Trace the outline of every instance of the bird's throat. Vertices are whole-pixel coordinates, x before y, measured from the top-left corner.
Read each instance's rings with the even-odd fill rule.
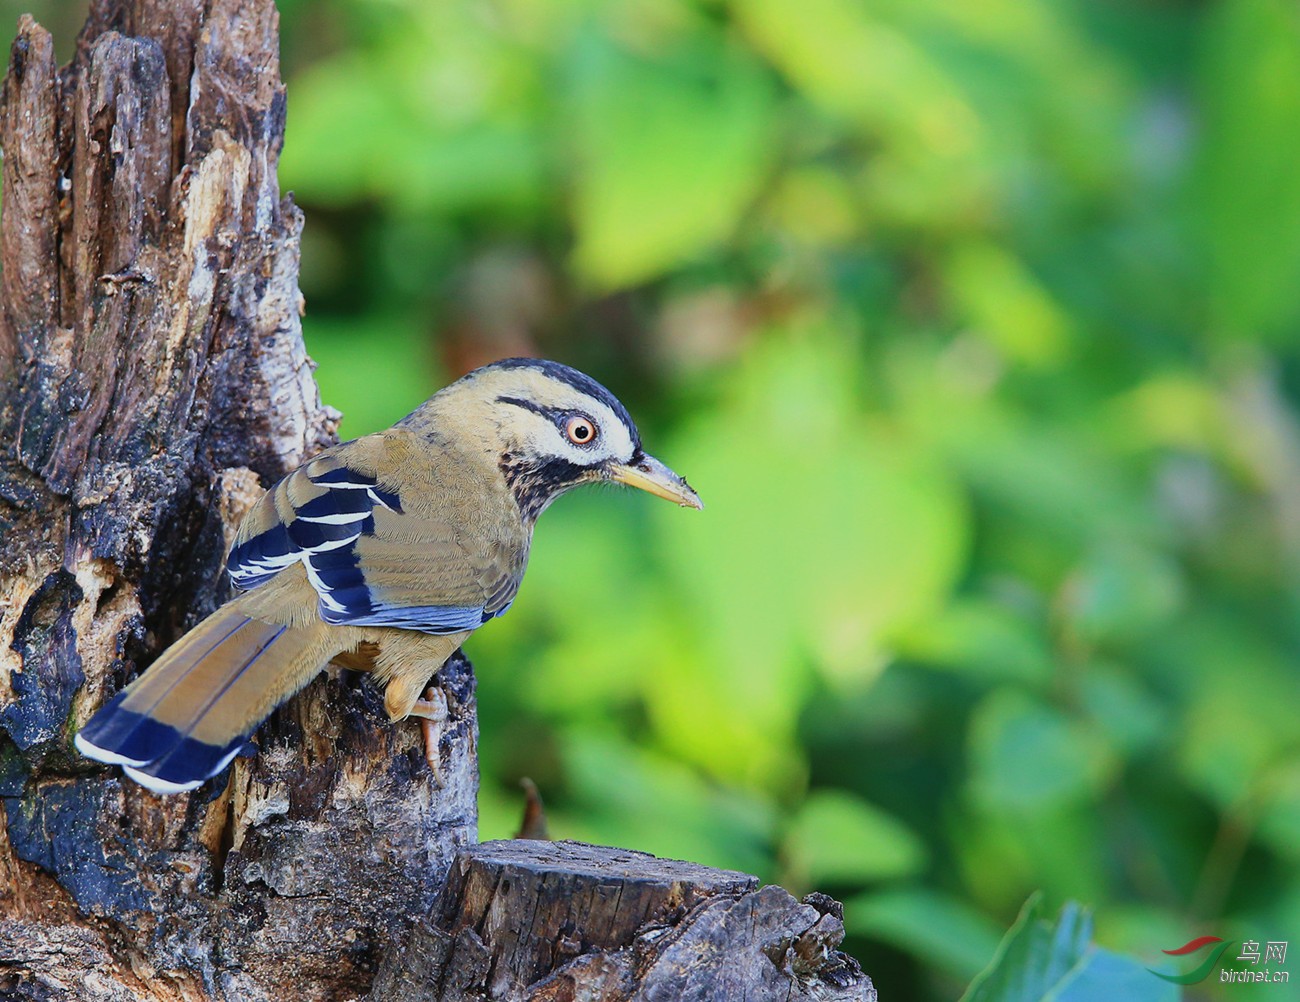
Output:
[[[500,459],[500,468],[525,520],[532,523],[557,496],[591,478],[591,470],[559,457],[531,458],[507,451]]]

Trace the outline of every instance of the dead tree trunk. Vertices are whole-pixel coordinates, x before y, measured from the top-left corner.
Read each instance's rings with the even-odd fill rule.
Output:
[[[160,649],[215,606],[223,554],[233,524],[259,491],[334,438],[335,416],[321,406],[301,337],[297,280],[301,214],[277,189],[286,100],[278,71],[278,17],[270,0],[96,0],[72,64],[59,71],[48,33],[25,17],[12,47],[0,129],[4,158],[0,304],[0,610],[0,997],[342,999],[365,993],[387,943],[430,901],[455,849],[474,838],[475,786],[473,676],[463,661],[444,675],[455,717],[443,738],[443,790],[430,778],[417,725],[389,726],[372,686],[322,678],[260,731],[261,754],[190,796],[158,798],[75,756],[69,741],[78,726]]]
[[[431,916],[417,924],[405,949],[391,953],[378,975],[370,1002],[458,1002],[463,999],[507,999],[525,1002],[656,1002],[876,1002],[876,991],[855,961],[837,949],[844,935],[840,905],[825,895],[812,894],[801,904],[779,886],[761,887],[755,877],[634,852],[569,842],[515,840],[486,843],[464,851],[450,871]]]
[[[95,0],[72,63],[59,70],[48,33],[26,17],[13,44],[0,113],[3,174],[0,262],[0,1000],[166,1000],[529,999],[875,999],[869,979],[835,948],[843,935],[833,901],[816,896],[803,904],[748,877],[612,850],[528,841],[475,848],[476,728],[473,672],[457,657],[438,676],[452,713],[441,734],[439,780],[429,770],[418,725],[388,726],[377,689],[347,673],[322,676],[260,728],[260,753],[189,795],[158,798],[72,751],[74,731],[161,649],[216,606],[223,556],[237,519],[265,487],[333,439],[337,416],[320,404],[301,336],[297,279],[301,214],[277,189],[285,107],[273,0]]]

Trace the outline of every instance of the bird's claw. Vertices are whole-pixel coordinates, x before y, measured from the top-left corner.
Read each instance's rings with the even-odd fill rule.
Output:
[[[425,698],[416,701],[410,711],[410,715],[419,717],[424,739],[426,761],[430,768],[434,784],[437,789],[443,789],[441,754],[439,748],[442,726],[448,720],[448,710],[447,699],[441,688],[435,685],[428,688],[425,693]]]

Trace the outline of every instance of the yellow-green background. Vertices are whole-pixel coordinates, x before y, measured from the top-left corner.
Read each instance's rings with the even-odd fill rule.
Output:
[[[537,781],[554,833],[748,870],[800,893],[818,887],[844,899],[850,946],[888,999],[950,999],[983,963],[1031,890],[1095,905],[1100,942],[1149,959],[1199,934],[1300,943],[1300,112],[1300,10],[1292,0],[282,0],[289,125],[280,178],[307,213],[302,275],[306,336],[325,400],[344,411],[346,437],[382,428],[470,366],[505,354],[539,353],[585,369],[620,395],[640,422],[647,448],[689,477],[709,506],[696,514],[632,493],[593,490],[564,498],[542,518],[527,580],[513,609],[468,644],[480,678],[483,838],[512,835],[521,813],[520,776]],[[70,39],[81,3],[31,5]]]

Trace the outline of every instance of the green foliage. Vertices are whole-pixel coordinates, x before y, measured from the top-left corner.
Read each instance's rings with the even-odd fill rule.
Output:
[[[771,87],[755,57],[719,34],[703,29],[687,34],[650,58],[618,46],[601,33],[587,30],[577,43],[574,61],[574,156],[577,173],[573,210],[575,237],[573,267],[599,288],[619,288],[659,275],[682,260],[688,260],[731,235],[767,168],[771,143]]]
[[[850,944],[888,998],[952,999],[982,965],[1030,892],[1089,902],[1105,948],[1147,957],[1201,933],[1268,940],[1300,928],[1300,672],[1300,423],[1300,16],[1291,0],[1221,0],[1197,5],[1025,0],[282,0],[289,124],[280,177],[304,207],[305,330],[326,401],[344,410],[348,436],[382,428],[471,364],[532,351],[584,367],[629,403],[651,451],[688,476],[709,506],[698,514],[625,492],[578,492],[545,513],[519,601],[469,644],[480,675],[483,837],[512,835],[521,813],[518,777],[533,777],[548,803],[554,833],[683,856],[843,897]],[[1011,999],[1009,971],[1055,998],[1169,997],[1162,981],[1097,947],[1073,910],[1052,935],[1030,908],[970,997]]]
[[[972,798],[985,809],[996,814],[1036,813],[1095,799],[1102,792],[1113,765],[1101,740],[1080,722],[1026,694],[1010,689],[998,689],[985,696],[974,709],[969,730]]]
[[[896,820],[860,798],[842,791],[829,789],[812,791],[791,820],[783,842],[788,881],[810,886],[870,882],[913,875],[925,867],[926,851],[918,837]]]
[[[1155,978],[1136,961],[1101,949],[1091,943],[1091,918],[1074,903],[1066,904],[1054,924],[1044,920],[1041,900],[1036,896],[1027,903],[1015,925],[1001,943],[990,965],[980,973],[962,998],[962,1002],[1089,1002],[1103,998],[1112,1002],[1163,1002],[1179,997],[1173,986]]]
[[[1219,6],[1205,29],[1199,90],[1204,100],[1205,140],[1199,151],[1195,188],[1198,223],[1212,235],[1206,246],[1212,331],[1221,336],[1254,340],[1262,335],[1271,340],[1293,337],[1300,312],[1293,284],[1300,265],[1300,187],[1295,182],[1293,167],[1300,155],[1300,133],[1293,127],[1300,116],[1300,16],[1287,0],[1244,0]]]
[[[993,954],[997,936],[1032,891],[1089,902],[1106,948],[1148,958],[1199,933],[1266,939],[1300,923],[1300,745],[1297,409],[1299,300],[1300,17],[1285,0],[1220,0],[1206,8],[1051,0],[566,0],[430,3],[413,0],[284,0],[289,128],[281,175],[308,212],[303,275],[307,335],[327,400],[344,410],[349,434],[380,428],[468,365],[524,350],[588,369],[629,402],[651,451],[688,475],[709,506],[697,515],[628,493],[575,493],[544,515],[520,600],[469,645],[480,671],[483,836],[516,830],[523,774],[540,784],[555,832],[727,865],[846,899],[849,943],[891,998],[953,998]],[[1030,908],[970,997],[1009,998],[1012,984],[1055,998],[1168,997],[1168,985],[1098,946],[1075,910],[1053,935]]]
[[[917,957],[927,965],[962,982],[968,981],[988,963],[999,942],[1001,928],[974,909],[950,896],[920,887],[904,885],[892,889],[864,894],[845,902],[845,928],[852,934],[882,941]]]

